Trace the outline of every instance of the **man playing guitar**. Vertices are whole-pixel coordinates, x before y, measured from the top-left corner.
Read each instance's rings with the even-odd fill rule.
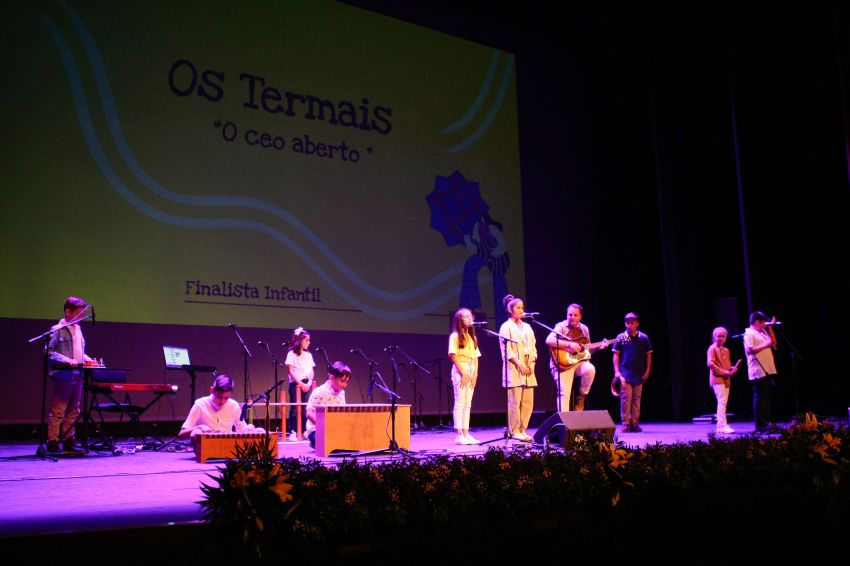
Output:
[[[580,304],[573,303],[568,306],[565,320],[558,323],[546,338],[546,342],[552,354],[550,358],[550,371],[558,388],[557,411],[569,411],[569,401],[572,390],[574,375],[580,376],[581,381],[574,403],[574,411],[584,411],[585,399],[589,393],[597,370],[589,360],[592,346],[598,349],[608,347],[608,340],[598,344],[590,344],[590,335],[588,327],[581,322],[583,309]],[[559,334],[567,338],[560,338]]]

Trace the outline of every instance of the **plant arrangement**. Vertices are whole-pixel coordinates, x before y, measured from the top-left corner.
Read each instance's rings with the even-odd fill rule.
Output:
[[[490,448],[485,454],[412,458],[377,464],[346,460],[331,468],[316,461],[273,458],[266,444],[249,445],[211,476],[214,483],[202,486],[204,511],[209,534],[231,552],[273,562],[296,555],[314,556],[338,553],[344,548],[383,548],[394,545],[426,552],[436,544],[469,551],[514,532],[519,524],[529,536],[562,533],[565,527],[592,543],[605,543],[613,532],[627,531],[632,536],[656,536],[660,530],[684,546],[729,524],[748,525],[747,537],[770,529],[778,518],[807,517],[795,523],[795,533],[804,532],[818,539],[847,525],[850,514],[848,428],[805,414],[775,437],[746,436],[670,445],[656,445],[634,450],[596,438],[583,439],[568,449],[539,449],[525,445],[507,449]],[[825,555],[838,548],[835,544],[820,545]]]

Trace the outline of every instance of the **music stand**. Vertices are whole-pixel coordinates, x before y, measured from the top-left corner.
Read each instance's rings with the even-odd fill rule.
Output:
[[[196,399],[196,381],[197,377],[196,372],[205,372],[213,374],[214,377],[217,371],[216,366],[205,366],[192,364],[190,365],[185,365],[178,367],[170,367],[166,366],[165,370],[173,371],[175,370],[186,371],[190,377],[190,401],[189,408],[191,409]]]
[[[509,338],[498,333],[482,327],[479,329],[486,333],[499,339],[502,346],[503,370],[503,374],[502,378],[506,401],[505,409],[506,413],[505,428],[503,432],[503,436],[477,443],[480,445],[484,445],[502,440],[506,441],[511,440],[520,441],[512,437],[510,430],[509,395],[509,387],[507,387],[507,376],[508,372],[507,363],[507,342],[518,343],[516,340]]]
[[[388,448],[379,450],[360,452],[349,454],[352,458],[357,457],[377,455],[388,455],[401,454],[407,456],[413,456],[410,451],[400,447],[396,440],[396,399],[401,400],[400,396],[388,388],[382,376],[378,372],[374,372],[371,377],[370,392],[372,384],[383,391],[390,397],[391,409],[391,437]],[[393,357],[394,371],[398,371]],[[376,375],[380,382],[375,380]]]

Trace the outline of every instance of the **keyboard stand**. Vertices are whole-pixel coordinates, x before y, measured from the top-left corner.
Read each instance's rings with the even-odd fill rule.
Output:
[[[118,429],[114,430],[112,435],[107,433],[107,426],[113,426],[120,427],[125,426],[129,429],[130,424],[137,423],[141,425],[138,419],[144,409],[140,406],[131,404],[129,394],[125,394],[123,402],[116,401],[111,395],[108,395],[110,402],[100,402],[97,398],[97,393],[92,392],[92,399],[90,411],[96,413],[100,422],[96,423],[102,442],[89,447],[96,449],[105,449],[111,452],[116,453],[120,452],[116,446],[118,435]],[[107,424],[103,413],[119,413],[119,419],[117,423],[113,423]],[[124,422],[124,416],[128,416],[128,422]]]
[[[89,446],[89,439],[90,427],[92,423],[91,418],[91,410],[89,404],[89,397],[94,383],[103,382],[126,382],[126,374],[129,370],[127,369],[86,366],[77,371],[82,371],[83,381],[82,404],[82,432],[80,440],[84,449],[88,450]],[[76,370],[59,370],[62,371],[74,371]],[[92,401],[95,399],[92,394]]]
[[[123,400],[119,401],[111,391],[100,389],[95,385],[91,390],[92,397],[90,412],[96,412],[99,420],[100,435],[103,441],[99,446],[117,454],[116,441],[120,431],[129,431],[136,430],[144,435],[142,440],[149,437],[154,439],[159,447],[165,443],[147,424],[141,421],[141,416],[165,395],[174,393],[169,391],[151,391],[153,398],[145,405],[132,404],[128,391],[124,393]],[[119,414],[119,422],[107,423],[103,413],[114,413]],[[109,426],[117,427],[111,436],[106,433]],[[102,395],[107,398],[108,402],[101,402],[97,395]],[[123,421],[126,416],[127,422]]]

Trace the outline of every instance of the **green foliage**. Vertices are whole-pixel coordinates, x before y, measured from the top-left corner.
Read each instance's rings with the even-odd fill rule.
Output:
[[[344,461],[331,468],[318,462],[292,459],[274,460],[260,442],[220,468],[214,484],[203,487],[206,520],[216,537],[249,549],[258,557],[274,554],[277,549],[322,549],[374,539],[378,533],[435,533],[451,531],[459,522],[495,537],[507,533],[503,525],[524,524],[544,529],[578,525],[589,535],[627,526],[635,534],[662,526],[671,532],[685,531],[681,517],[688,517],[695,528],[714,529],[734,515],[736,521],[763,523],[777,513],[800,513],[842,523],[848,518],[849,433],[847,427],[819,422],[810,414],[775,438],[741,437],[729,441],[711,437],[708,442],[650,446],[637,451],[595,440],[582,441],[569,450],[516,447],[512,450],[490,449],[482,456],[445,456],[423,459],[410,458],[379,464]],[[647,522],[636,525],[635,517]]]

